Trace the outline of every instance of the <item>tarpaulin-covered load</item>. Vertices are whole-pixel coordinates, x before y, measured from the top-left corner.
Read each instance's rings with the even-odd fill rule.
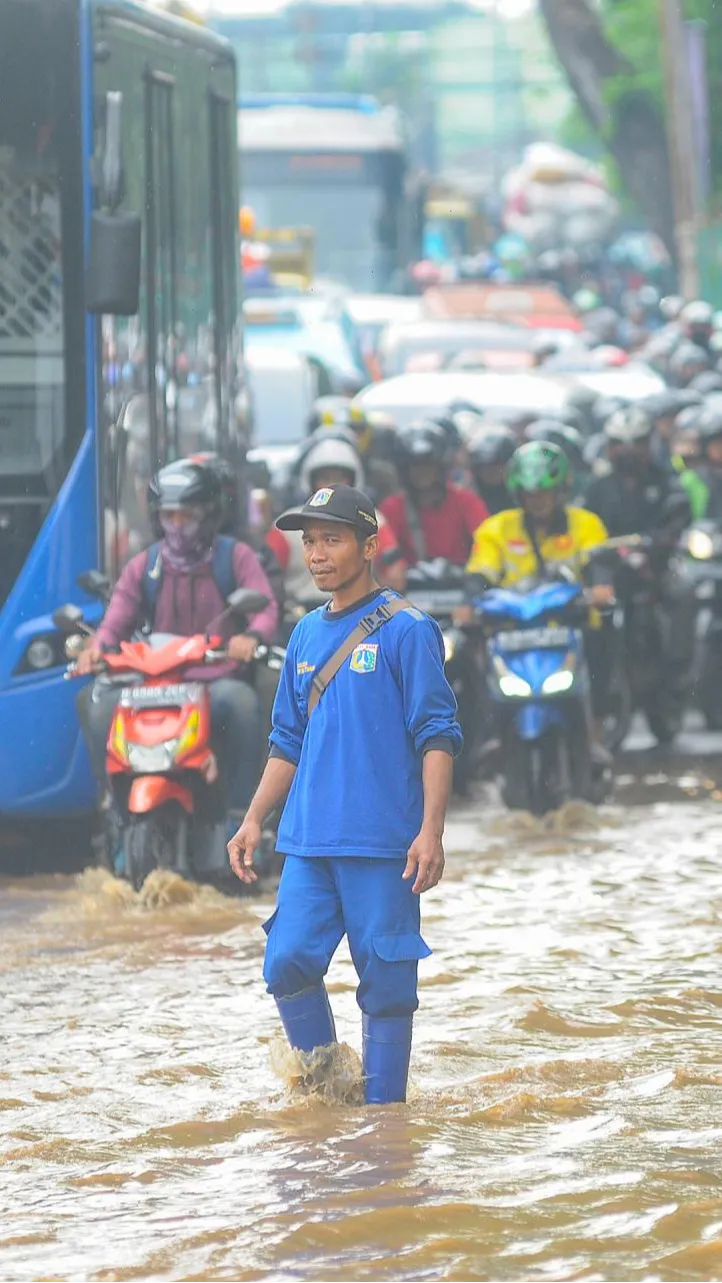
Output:
[[[613,235],[619,212],[617,202],[608,190],[602,169],[574,153],[552,144],[538,143],[526,149],[521,164],[506,175],[502,185],[504,201],[504,223],[507,230],[521,236],[534,251],[569,247],[578,248],[591,242],[604,243]]]

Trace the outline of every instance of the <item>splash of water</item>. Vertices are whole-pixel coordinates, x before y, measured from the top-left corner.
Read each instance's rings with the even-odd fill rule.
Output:
[[[271,1067],[294,1097],[318,1101],[328,1105],[357,1105],[363,1103],[363,1080],[361,1063],[356,1052],[345,1042],[317,1048],[308,1054],[293,1048],[279,1035],[271,1043],[269,1049]]]

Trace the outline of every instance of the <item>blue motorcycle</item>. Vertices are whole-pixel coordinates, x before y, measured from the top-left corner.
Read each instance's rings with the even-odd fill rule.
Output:
[[[501,747],[501,792],[507,806],[543,815],[573,798],[601,802],[610,782],[595,772],[591,751],[590,679],[585,659],[582,626],[588,614],[582,585],[558,580],[537,585],[526,592],[501,589],[490,590],[476,603],[487,637],[487,681]]]

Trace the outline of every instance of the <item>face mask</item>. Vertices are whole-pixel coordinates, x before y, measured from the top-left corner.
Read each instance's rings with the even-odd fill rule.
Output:
[[[201,560],[207,549],[208,541],[202,533],[202,522],[198,520],[188,521],[177,525],[171,518],[165,517],[161,514],[160,522],[165,538],[165,545],[172,564],[176,564],[181,568],[191,566]]]

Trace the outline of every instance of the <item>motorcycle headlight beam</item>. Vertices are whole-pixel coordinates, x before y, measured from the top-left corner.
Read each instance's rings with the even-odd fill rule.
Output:
[[[561,669],[556,672],[549,675],[544,681],[542,685],[542,693],[545,695],[553,695],[565,693],[571,689],[574,681],[574,674],[569,668]]]
[[[532,695],[532,687],[526,680],[511,672],[508,671],[499,677],[499,687],[503,695],[507,698],[523,698]]]
[[[689,554],[695,559],[700,560],[708,560],[713,557],[715,550],[714,538],[704,530],[694,529],[689,532],[687,546]]]

